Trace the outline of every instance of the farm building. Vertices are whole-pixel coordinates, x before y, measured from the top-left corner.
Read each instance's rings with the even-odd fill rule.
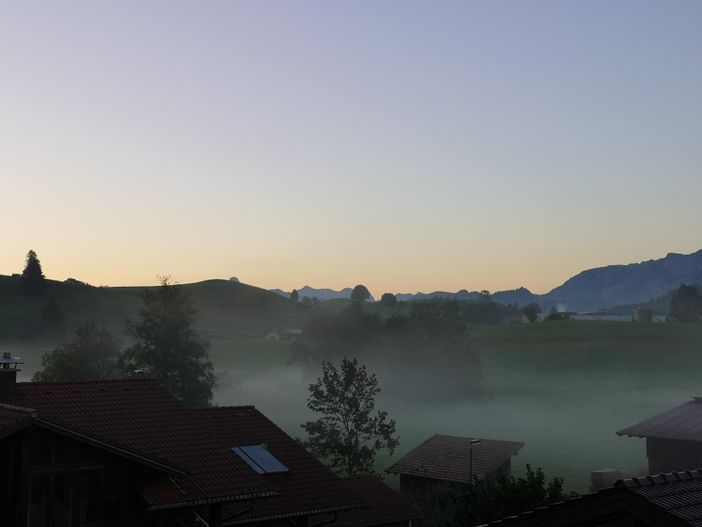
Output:
[[[436,491],[452,483],[468,483],[474,478],[485,479],[499,472],[511,473],[511,459],[524,445],[520,442],[502,441],[486,439],[468,438],[436,434],[417,447],[389,468],[387,472],[400,475],[401,494],[411,501],[418,501]]]
[[[379,492],[363,492],[363,487],[338,477],[252,406],[188,410],[148,378],[56,383],[15,383],[18,360],[6,357],[0,360],[0,481],[10,483],[0,485],[0,525],[69,527],[95,525],[142,527],[179,526],[217,527],[239,525],[259,527],[301,526],[342,521],[351,512],[368,526],[384,527],[409,525],[418,514],[388,487]],[[383,514],[389,502],[398,516]]]
[[[494,527],[656,527],[662,526],[675,527],[702,526],[702,473],[696,470],[619,480],[610,488],[564,500],[555,504],[490,523]]]
[[[634,322],[647,323],[651,323],[653,320],[653,312],[651,309],[638,307],[633,309],[632,319]]]
[[[672,409],[617,432],[617,435],[644,438],[646,439],[646,447],[649,466],[649,473],[653,474],[702,467],[702,397],[693,397],[690,401]]]

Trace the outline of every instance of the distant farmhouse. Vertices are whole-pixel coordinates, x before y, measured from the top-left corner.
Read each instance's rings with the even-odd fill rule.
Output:
[[[410,501],[420,501],[434,492],[453,483],[469,483],[474,478],[485,479],[499,472],[511,473],[511,458],[523,447],[523,443],[517,442],[470,438],[436,434],[417,447],[389,468],[387,472],[400,475],[401,494]]]
[[[218,527],[244,525],[255,527],[305,527],[329,524],[374,527],[410,526],[420,516],[415,509],[375,477],[347,481],[337,476],[252,406],[223,407],[194,410],[185,408],[149,378],[53,383],[16,383],[18,359],[4,355],[0,361],[0,526],[45,527],[108,526],[117,527]]]
[[[644,308],[638,307],[633,310],[632,320],[635,322],[644,323],[649,323],[653,322],[653,311],[648,308]]]
[[[654,474],[688,469],[702,466],[702,397],[692,397],[691,401],[617,432],[617,434],[646,439],[646,447],[649,466],[649,473]]]

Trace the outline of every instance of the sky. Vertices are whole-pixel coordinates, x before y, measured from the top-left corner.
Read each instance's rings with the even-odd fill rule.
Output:
[[[267,288],[368,286],[372,293],[470,289],[502,290],[523,286],[542,294],[583,269],[615,263],[626,263],[701,250],[702,140],[702,2],[630,0],[546,1],[265,1],[147,1],[0,2],[0,275],[21,271],[28,249],[36,250],[49,279],[76,278],[97,285],[147,285],[168,274],[178,283],[237,276],[241,281]]]

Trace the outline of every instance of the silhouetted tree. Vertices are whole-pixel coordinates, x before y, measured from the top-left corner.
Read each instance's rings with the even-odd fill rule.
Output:
[[[351,294],[351,300],[355,302],[364,302],[370,298],[370,293],[365,285],[360,284],[355,286]]]
[[[381,451],[387,449],[391,455],[399,443],[395,430],[395,421],[388,419],[387,412],[375,409],[375,397],[381,391],[375,375],[368,372],[365,366],[359,365],[357,360],[344,358],[338,370],[331,362],[322,362],[322,377],[309,387],[308,408],[322,416],[318,419],[301,425],[308,435],[305,446],[328,464],[331,468],[348,476],[374,473],[375,456]]]
[[[43,370],[35,373],[32,380],[41,382],[56,381],[93,380],[118,377],[121,372],[118,366],[119,348],[112,336],[105,328],[99,328],[93,323],[89,323],[77,328],[73,337],[67,340],[61,345],[46,353],[42,357]]]
[[[500,312],[500,307],[494,302],[490,296],[486,296],[477,301],[466,301],[461,303],[461,308],[462,314],[466,322],[472,324],[487,324],[492,325],[500,323],[502,316]]]
[[[141,295],[143,306],[140,312],[141,318],[139,322],[128,322],[127,330],[138,341],[122,354],[121,366],[127,371],[144,370],[177,399],[190,407],[202,407],[212,403],[212,391],[216,382],[208,352],[209,343],[203,340],[192,328],[193,318],[196,312],[189,298],[179,286],[171,285],[166,277],[158,288],[144,289]]]
[[[538,316],[541,312],[541,307],[535,303],[531,303],[523,307],[522,312],[529,322],[533,323],[538,320]]]
[[[491,293],[487,290],[481,290],[479,293],[479,297],[481,301],[491,302],[493,301]]]
[[[299,298],[299,294],[297,290],[295,289],[293,289],[290,295],[290,298],[292,302],[296,304],[298,302]]]
[[[391,293],[384,293],[381,297],[380,304],[384,306],[391,307],[393,307],[397,305],[397,299],[395,295]]]
[[[41,314],[42,325],[47,329],[55,331],[58,330],[63,331],[65,324],[65,318],[64,314],[60,309],[54,298],[50,298],[47,302]]]
[[[702,315],[702,296],[695,286],[682,284],[673,294],[671,299],[670,306],[669,315],[680,322],[699,322]]]
[[[436,298],[431,300],[417,301],[412,303],[409,319],[412,327],[425,337],[449,339],[456,339],[462,337],[465,331],[465,325],[461,317],[458,301],[444,298]]]
[[[46,289],[46,282],[42,270],[40,262],[35,251],[30,250],[26,257],[26,264],[21,276],[22,283],[22,287],[25,293],[31,295],[40,295],[44,293]]]

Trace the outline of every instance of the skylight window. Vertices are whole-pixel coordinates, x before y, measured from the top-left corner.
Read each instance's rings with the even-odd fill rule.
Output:
[[[259,474],[270,474],[285,473],[289,472],[288,468],[272,455],[264,445],[253,445],[251,446],[234,447],[232,450],[253,469]]]

